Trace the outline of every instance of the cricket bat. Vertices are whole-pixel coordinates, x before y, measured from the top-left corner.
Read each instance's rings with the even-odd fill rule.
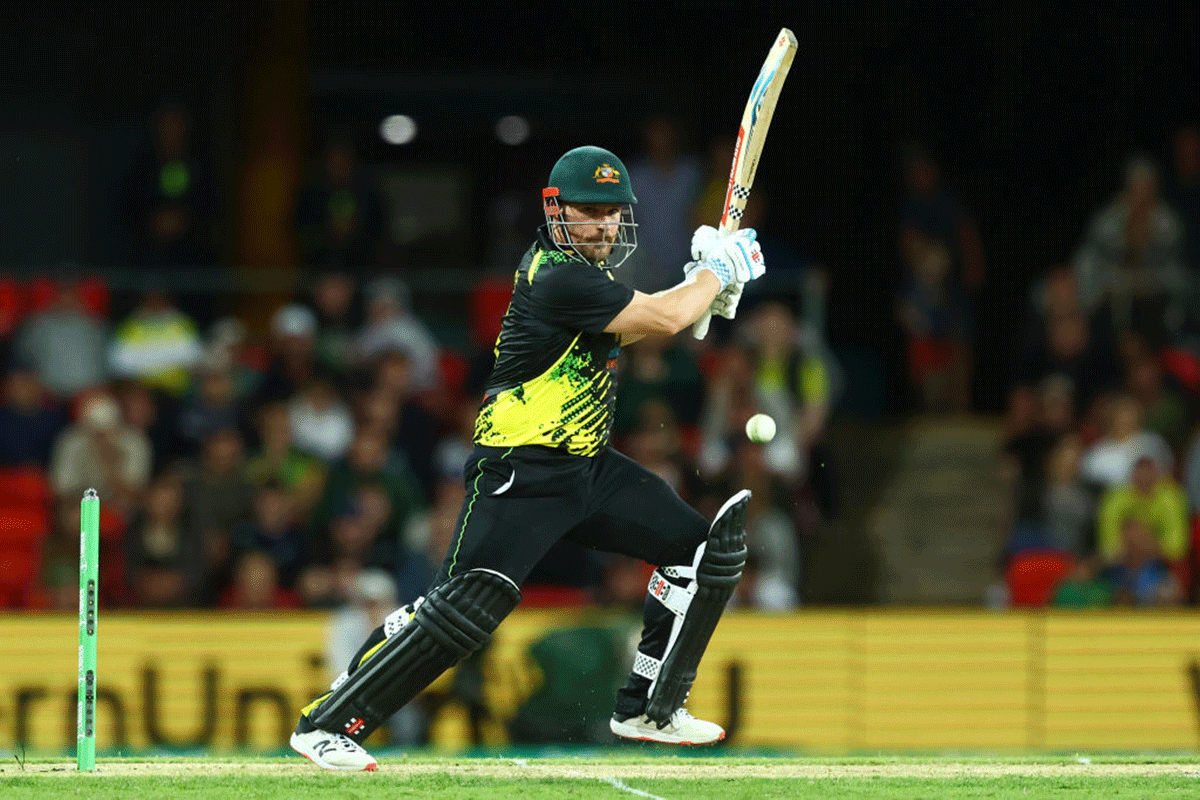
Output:
[[[744,109],[738,132],[722,215],[718,228],[722,233],[737,231],[749,196],[775,107],[798,45],[795,35],[788,28],[782,28],[763,64]],[[702,339],[706,336],[712,316],[709,310],[693,324],[694,338]]]

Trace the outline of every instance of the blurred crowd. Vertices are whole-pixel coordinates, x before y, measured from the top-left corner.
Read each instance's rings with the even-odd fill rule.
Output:
[[[172,291],[167,268],[209,258],[200,230],[212,214],[203,161],[187,156],[187,116],[169,107],[159,118],[158,142],[134,168],[128,215],[138,263],[147,265],[143,290],[123,306],[101,279],[59,274],[26,281],[0,275],[0,331],[4,373],[0,425],[1,606],[74,609],[78,595],[80,497],[90,487],[101,495],[101,601],[111,608],[335,608],[370,597],[405,602],[424,592],[454,534],[464,493],[462,470],[512,278],[481,277],[462,313],[468,346],[449,346],[431,332],[399,271],[380,266],[378,208],[343,141],[331,144],[315,177],[297,196],[294,234],[306,261],[304,290],[271,310],[267,330],[256,331],[250,314],[229,313]],[[824,434],[840,378],[811,309],[820,307],[820,270],[791,256],[764,231],[763,245],[774,281],[745,297],[736,323],[719,322],[705,343],[689,336],[647,338],[623,351],[613,444],[659,474],[708,517],[738,487],[755,490],[749,514],[750,562],[737,604],[780,611],[800,604],[805,549],[837,512]],[[727,176],[727,146],[722,142],[708,166],[683,155],[669,119],[648,125],[644,158],[636,161],[643,258],[624,280],[676,283],[688,255],[692,220],[714,221]],[[525,589],[526,605],[594,603],[635,610],[643,602],[650,566],[621,556],[596,553],[563,542],[538,566]],[[743,432],[746,419],[760,411],[774,416],[780,433],[769,445],[750,443]],[[755,204],[749,225],[765,213]]]
[[[1138,155],[1127,161],[1121,190],[1091,218],[1071,261],[1049,269],[1034,288],[1022,323],[1014,328],[1013,381],[1009,397],[1005,454],[1017,487],[1013,529],[1004,555],[1008,590],[1016,604],[1070,606],[1158,606],[1197,602],[1197,546],[1200,538],[1200,275],[1200,131],[1186,126],[1175,133],[1173,160],[1165,175],[1151,159]]]

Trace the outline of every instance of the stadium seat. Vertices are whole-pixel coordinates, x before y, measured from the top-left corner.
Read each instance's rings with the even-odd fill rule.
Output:
[[[1016,553],[1010,561],[1006,573],[1006,581],[1010,594],[1010,604],[1015,607],[1043,607],[1048,605],[1055,588],[1074,566],[1075,560],[1071,554],[1055,550],[1033,550]]]
[[[109,313],[110,299],[110,293],[108,288],[100,277],[90,277],[82,280],[78,287],[78,294],[85,309],[92,315],[98,319],[107,319]]]
[[[461,354],[451,348],[441,348],[438,355],[438,364],[443,386],[447,391],[456,396],[460,394],[465,383],[468,369],[467,363]]]
[[[42,276],[31,281],[28,287],[29,312],[36,312],[44,309],[51,305],[57,298],[60,290],[58,283],[50,278]]]
[[[23,544],[6,543],[0,549],[0,608],[24,608],[30,606],[37,591],[41,567],[41,552],[40,543],[31,542]]]
[[[581,588],[546,584],[526,584],[521,590],[522,597],[521,608],[547,608],[576,607],[586,605],[589,601],[586,591]]]
[[[25,299],[23,287],[15,280],[7,278],[0,278],[0,336],[5,336],[11,333],[19,324],[23,318],[26,311]]]
[[[26,543],[39,543],[48,535],[50,528],[49,512],[42,506],[18,505],[6,505],[0,508],[0,553],[10,547],[17,547]]]
[[[9,505],[38,506],[47,507],[51,497],[51,491],[46,474],[42,469],[34,466],[0,468],[0,507]]]
[[[511,279],[507,277],[497,277],[482,281],[472,289],[469,300],[471,317],[471,335],[476,346],[490,349],[500,333],[501,323],[512,296],[513,286]]]

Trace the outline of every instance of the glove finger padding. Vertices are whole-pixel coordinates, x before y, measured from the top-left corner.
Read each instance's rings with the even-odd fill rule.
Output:
[[[765,271],[761,248],[756,241],[756,232],[752,229],[746,229],[723,237],[709,255],[704,263],[720,279],[723,289],[733,283],[745,283],[761,276]]]
[[[711,225],[702,225],[697,228],[693,235],[691,242],[691,250],[692,258],[698,262],[704,261],[721,236],[720,232]]]
[[[737,307],[745,284],[740,283],[735,283],[720,292],[710,307],[711,313],[731,320],[735,318]]]

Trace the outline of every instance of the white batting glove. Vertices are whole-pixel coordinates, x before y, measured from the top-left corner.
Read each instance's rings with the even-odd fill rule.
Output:
[[[707,259],[708,255],[722,235],[715,227],[708,225],[700,225],[694,233],[691,242],[691,249],[692,259],[697,262],[702,262]]]
[[[757,278],[765,273],[765,265],[760,247],[756,241],[756,231],[752,229],[745,229],[721,237],[709,252],[707,258],[701,263],[717,276],[723,289],[734,283],[744,283]]]

